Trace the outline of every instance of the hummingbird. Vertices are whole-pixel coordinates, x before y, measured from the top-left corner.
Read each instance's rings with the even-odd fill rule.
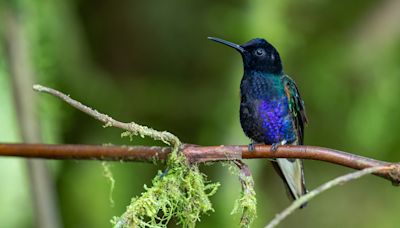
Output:
[[[240,122],[245,135],[251,139],[252,143],[249,144],[249,149],[254,150],[254,143],[261,143],[272,145],[271,149],[275,152],[278,146],[287,144],[292,145],[303,145],[304,139],[304,128],[308,122],[304,102],[301,97],[295,81],[283,72],[283,68],[280,56],[277,50],[269,42],[264,39],[258,38],[253,39],[242,45],[239,45],[225,40],[213,37],[208,37],[208,39],[228,46],[238,51],[242,57],[244,68],[244,74],[241,80],[240,87]],[[271,159],[273,166],[284,182],[289,196],[293,200],[297,199],[301,196],[307,193],[304,177],[303,162],[299,159],[293,159],[279,158],[277,159]]]

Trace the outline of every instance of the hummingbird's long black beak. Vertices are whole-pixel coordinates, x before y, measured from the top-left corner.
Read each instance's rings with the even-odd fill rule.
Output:
[[[244,53],[245,50],[239,45],[222,39],[213,37],[208,37],[208,39],[216,42],[221,43],[228,46],[233,48],[240,52],[240,53]]]

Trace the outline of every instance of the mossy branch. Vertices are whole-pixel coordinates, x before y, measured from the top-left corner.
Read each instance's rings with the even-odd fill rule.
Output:
[[[199,146],[191,144],[182,144],[180,148],[182,152],[190,163],[194,163],[222,161],[228,161],[244,159],[260,159],[283,158],[294,158],[316,160],[327,162],[359,170],[371,167],[393,165],[399,165],[399,163],[393,163],[369,158],[332,149],[312,146],[280,146],[277,150],[273,152],[270,145],[256,145],[254,151],[249,151],[247,146],[224,145],[218,146]],[[113,146],[91,145],[60,145],[38,144],[0,144],[0,156],[10,156],[30,158],[40,158],[60,160],[74,159],[79,160],[133,161],[138,162],[149,162],[162,161],[166,160],[171,151],[171,147],[143,146]],[[400,181],[400,171],[395,171],[381,170],[373,173],[373,174],[391,181],[395,185],[399,185]]]

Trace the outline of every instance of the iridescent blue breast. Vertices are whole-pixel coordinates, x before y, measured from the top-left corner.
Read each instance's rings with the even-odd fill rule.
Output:
[[[288,106],[288,102],[286,97],[281,99],[274,99],[269,101],[261,100],[259,103],[257,108],[258,118],[257,122],[261,123],[260,124],[260,136],[262,136],[264,142],[268,144],[276,143],[285,140],[289,142],[295,141],[296,137],[290,112]]]

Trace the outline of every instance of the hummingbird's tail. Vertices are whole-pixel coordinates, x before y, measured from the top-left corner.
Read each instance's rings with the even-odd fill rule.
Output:
[[[288,195],[294,200],[298,199],[301,196],[307,193],[307,190],[305,184],[304,173],[303,168],[303,164],[302,160],[298,159],[290,159],[282,158],[280,159],[275,159],[272,163],[275,169],[283,180],[287,188]],[[300,208],[307,206],[304,203]]]

